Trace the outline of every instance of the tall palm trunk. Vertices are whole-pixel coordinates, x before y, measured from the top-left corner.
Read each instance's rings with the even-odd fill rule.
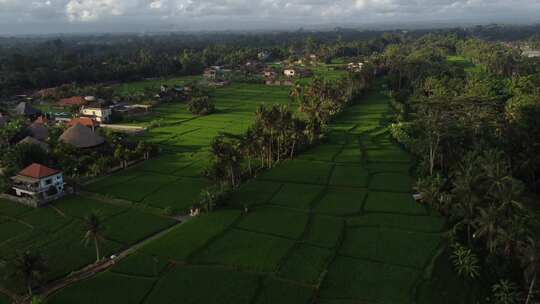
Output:
[[[100,260],[100,253],[99,242],[97,237],[94,237],[94,242],[96,253],[96,262],[99,262]]]
[[[536,279],[536,272],[529,286],[528,292],[525,304],[529,304],[532,298],[532,296],[534,292],[535,283]]]

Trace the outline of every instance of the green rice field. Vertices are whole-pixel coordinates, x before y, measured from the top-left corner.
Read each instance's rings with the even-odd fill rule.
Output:
[[[388,110],[388,98],[375,90],[347,109],[332,126],[328,142],[292,160],[286,161],[241,186],[232,196],[228,209],[215,211],[176,226],[164,236],[150,242],[106,272],[87,280],[80,281],[52,295],[46,303],[280,303],[366,303],[389,304],[474,303],[470,291],[453,272],[443,251],[445,222],[424,206],[417,204],[412,198],[409,155],[392,142],[384,124],[384,118]],[[166,154],[157,159],[89,185],[87,190],[101,195],[130,201],[137,206],[169,207],[184,211],[196,196],[200,181],[196,175],[208,161],[207,144],[219,130],[241,132],[250,124],[255,106],[262,103],[286,103],[287,90],[253,85],[234,85],[215,92],[218,114],[191,119],[181,104],[158,109],[167,123],[145,135],[166,147]],[[141,236],[166,227],[166,223],[153,219],[148,220],[128,205],[119,210],[109,207],[102,212],[109,214],[112,230],[109,235],[112,245],[137,241]],[[60,230],[66,225],[76,225],[85,209],[101,204],[87,201],[81,210],[65,202],[57,205],[74,223],[63,223],[62,219],[43,223],[43,229]],[[40,222],[30,216],[31,212],[0,203],[0,212],[12,213],[11,218]],[[13,232],[22,234],[32,228],[9,222]],[[135,227],[141,223],[150,227]]]
[[[472,292],[456,276],[443,250],[445,221],[412,199],[411,156],[391,141],[384,120],[388,107],[388,98],[374,90],[350,107],[332,123],[327,141],[292,160],[285,161],[244,184],[234,192],[226,208],[182,222],[163,215],[168,212],[183,214],[198,201],[201,191],[212,184],[201,175],[210,160],[209,145],[214,137],[222,131],[240,134],[252,123],[258,105],[288,104],[289,88],[249,84],[234,84],[211,92],[218,112],[202,117],[192,116],[184,103],[159,105],[150,116],[133,119],[132,124],[150,126],[158,119],[160,124],[139,137],[161,146],[160,156],[85,185],[83,194],[66,197],[45,208],[35,209],[0,200],[0,261],[8,265],[17,253],[29,250],[43,255],[49,270],[44,277],[44,283],[61,278],[94,262],[95,248],[83,244],[85,215],[96,211],[104,220],[102,253],[106,258],[167,230],[167,233],[149,241],[105,272],[62,289],[46,299],[46,303],[257,303],[420,303],[474,303]],[[162,83],[172,85],[194,80],[190,77],[124,84],[117,89],[124,94],[131,94]],[[6,276],[6,269],[0,267],[0,287],[21,293],[20,285]],[[330,78],[337,78],[342,71],[331,66],[319,66],[315,72]],[[0,304],[9,303],[9,298],[0,292]],[[449,58],[461,64],[460,58]]]

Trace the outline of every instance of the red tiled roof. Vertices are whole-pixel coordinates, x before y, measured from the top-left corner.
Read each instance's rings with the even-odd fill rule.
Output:
[[[58,170],[52,169],[40,164],[34,163],[19,172],[19,175],[39,179],[50,176],[56,174],[61,172]]]
[[[88,117],[78,117],[80,118],[75,118],[69,121],[68,124],[70,126],[75,126],[73,125],[79,124],[92,128],[99,126],[99,123],[93,119]]]
[[[83,97],[79,96],[75,96],[75,97],[61,99],[61,100],[57,102],[57,105],[62,106],[78,106],[82,105],[86,103],[86,101]]]

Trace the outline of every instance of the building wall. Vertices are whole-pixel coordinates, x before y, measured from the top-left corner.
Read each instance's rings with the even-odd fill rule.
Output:
[[[59,192],[63,192],[63,188],[64,184],[63,176],[60,172],[59,174],[53,175],[46,178],[40,180],[40,190],[44,191],[48,190],[50,186],[55,186]]]
[[[112,113],[112,110],[103,108],[102,109],[98,108],[84,108],[80,110],[82,115],[95,117],[96,121],[101,122],[108,122]]]

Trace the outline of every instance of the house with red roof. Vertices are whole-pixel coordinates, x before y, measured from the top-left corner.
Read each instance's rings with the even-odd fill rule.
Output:
[[[84,97],[80,96],[75,96],[73,97],[61,99],[56,103],[57,106],[64,107],[79,107],[84,105],[88,102],[87,101]]]
[[[18,197],[27,198],[37,203],[37,206],[42,205],[58,198],[64,195],[64,188],[65,184],[62,172],[37,163],[33,163],[19,172],[16,176],[12,177],[13,183],[13,189]]]
[[[79,118],[74,118],[69,121],[68,124],[69,127],[75,126],[76,124],[80,124],[89,128],[93,131],[95,131],[96,128],[99,127],[99,123],[94,119],[89,117],[77,117]]]

